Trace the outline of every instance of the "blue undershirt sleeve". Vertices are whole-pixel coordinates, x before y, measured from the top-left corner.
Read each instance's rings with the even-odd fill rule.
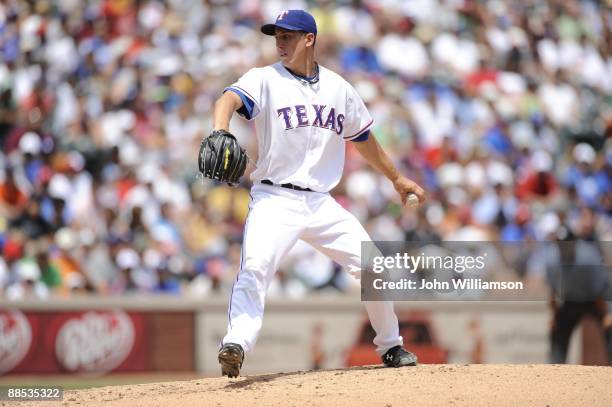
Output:
[[[351,141],[356,142],[362,142],[368,140],[370,131],[368,130],[367,130],[357,137],[351,140]]]

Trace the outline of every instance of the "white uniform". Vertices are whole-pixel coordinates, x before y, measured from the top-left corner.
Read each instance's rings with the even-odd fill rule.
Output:
[[[255,120],[258,142],[258,158],[255,171],[251,175],[253,185],[248,215],[245,226],[240,269],[230,295],[228,332],[222,343],[238,343],[247,352],[253,349],[262,325],[266,290],[283,257],[300,238],[327,255],[354,275],[359,276],[361,260],[361,242],[371,240],[364,228],[355,217],[343,208],[329,195],[329,191],[337,185],[342,175],[344,163],[345,141],[365,138],[373,122],[362,100],[351,85],[334,72],[319,66],[318,81],[314,84],[290,72],[280,62],[270,66],[252,69],[227,89],[240,95],[245,106],[238,112],[249,120]],[[397,319],[391,302],[366,302],[365,306],[376,335],[374,341],[380,354],[397,345],[402,345]],[[287,183],[313,191],[299,191],[278,186]],[[261,184],[262,180],[271,181],[274,185]]]

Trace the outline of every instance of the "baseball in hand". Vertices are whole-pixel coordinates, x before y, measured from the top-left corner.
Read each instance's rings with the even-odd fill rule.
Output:
[[[419,199],[417,195],[413,193],[409,193],[407,196],[406,201],[406,206],[410,207],[414,207],[418,206],[419,202]]]

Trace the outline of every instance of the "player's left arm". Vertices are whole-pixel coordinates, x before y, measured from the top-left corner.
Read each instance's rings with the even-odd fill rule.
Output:
[[[407,194],[414,193],[418,198],[420,203],[424,202],[425,198],[425,192],[417,183],[402,175],[397,169],[389,157],[377,141],[371,131],[366,140],[353,142],[353,144],[368,163],[387,177],[392,182],[395,189],[400,196],[403,204],[406,204]]]

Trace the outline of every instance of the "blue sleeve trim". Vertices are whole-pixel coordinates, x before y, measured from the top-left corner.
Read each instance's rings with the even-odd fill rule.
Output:
[[[351,141],[356,142],[362,142],[368,140],[370,132],[368,129],[367,131],[366,131],[357,137],[351,140]]]
[[[244,105],[238,109],[237,112],[248,120],[251,120],[252,118],[255,102],[248,96],[244,93],[238,89],[234,87],[229,87],[224,90],[224,92],[229,90],[237,94],[241,99]]]

